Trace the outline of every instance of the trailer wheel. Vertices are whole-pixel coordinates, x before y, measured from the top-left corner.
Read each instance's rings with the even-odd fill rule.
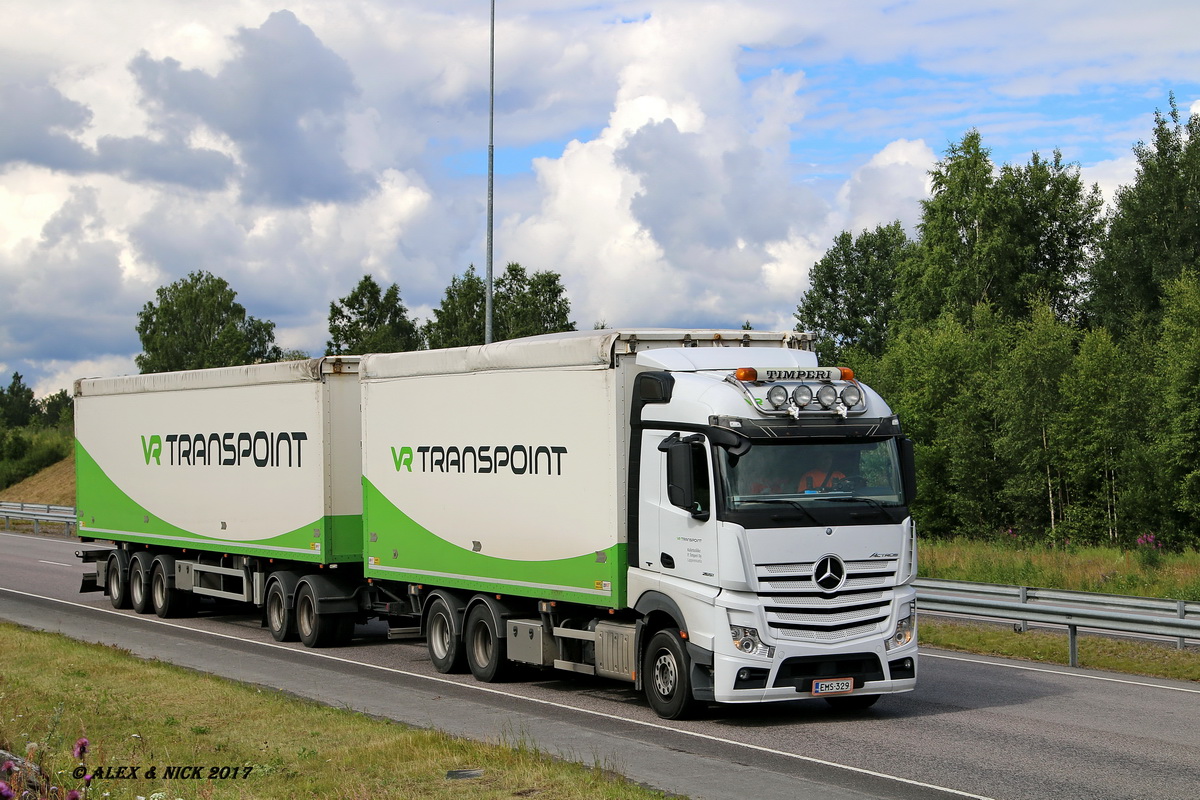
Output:
[[[131,606],[136,613],[147,614],[152,610],[150,562],[149,554],[141,551],[134,554],[130,562],[129,575],[129,591]]]
[[[485,603],[478,603],[469,611],[464,628],[464,638],[466,659],[471,672],[477,680],[489,683],[502,680],[507,672],[506,648],[490,608]]]
[[[346,614],[321,614],[317,612],[316,595],[311,585],[306,582],[301,584],[296,596],[295,609],[296,629],[302,643],[307,647],[318,648],[330,646],[346,635]]]
[[[267,592],[266,603],[266,617],[269,629],[274,639],[279,642],[294,641],[298,638],[295,610],[287,606],[285,594],[281,583],[276,579],[271,584]]]
[[[433,597],[426,618],[426,640],[428,653],[432,663],[439,673],[445,674],[462,672],[465,664],[465,648],[461,639],[454,634],[453,613],[444,600],[439,597]]]
[[[695,704],[691,691],[690,678],[690,660],[679,637],[670,630],[659,630],[650,640],[645,652],[642,665],[643,685],[648,702],[658,716],[672,720],[685,718],[694,710]]]
[[[169,587],[166,571],[163,565],[160,561],[153,566],[151,577],[151,602],[155,614],[161,618],[166,618],[186,616],[191,608],[192,594]]]
[[[106,570],[106,585],[112,606],[117,609],[125,609],[130,607],[130,600],[128,579],[127,575],[123,570],[122,560],[115,550],[109,557]]]

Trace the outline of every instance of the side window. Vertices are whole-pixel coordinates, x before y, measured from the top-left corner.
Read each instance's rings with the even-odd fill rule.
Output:
[[[683,437],[678,433],[673,433],[659,444],[658,449],[665,454],[667,462],[667,490],[669,503],[690,512],[697,519],[708,519],[711,507],[711,493],[707,457],[707,444],[705,438],[699,434]]]

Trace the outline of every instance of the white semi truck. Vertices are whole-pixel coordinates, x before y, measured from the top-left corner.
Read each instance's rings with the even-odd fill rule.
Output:
[[[916,681],[915,534],[908,508],[915,492],[912,449],[891,409],[846,368],[818,366],[802,334],[744,331],[602,330],[528,338],[459,349],[341,357],[213,370],[76,382],[79,535],[116,543],[116,549],[80,551],[96,572],[85,575],[84,590],[105,590],[114,605],[167,616],[190,613],[198,595],[254,603],[276,640],[298,637],[309,647],[343,643],[370,617],[385,620],[393,638],[424,635],[432,663],[441,673],[468,669],[481,681],[501,680],[515,663],[597,675],[639,685],[656,713],[667,718],[685,717],[698,702],[741,703],[816,697],[847,708],[866,708],[883,694],[912,690]]]

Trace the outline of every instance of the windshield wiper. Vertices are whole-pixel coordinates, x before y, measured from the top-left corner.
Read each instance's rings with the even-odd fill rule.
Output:
[[[814,523],[821,524],[819,520],[813,515],[811,511],[798,501],[784,498],[757,498],[749,502],[768,504],[786,504],[801,512]],[[795,515],[772,515],[772,519],[776,520],[790,518]]]
[[[895,509],[900,504],[890,503],[886,505],[872,498],[867,497],[846,495],[847,496],[830,496],[813,498],[818,501],[829,502],[850,502],[865,503],[870,505],[876,510],[891,519],[892,515],[886,510],[890,507]]]

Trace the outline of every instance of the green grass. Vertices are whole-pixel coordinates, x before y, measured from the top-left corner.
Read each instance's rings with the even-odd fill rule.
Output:
[[[0,622],[3,667],[0,671],[0,748],[22,755],[29,751],[62,792],[85,787],[70,775],[79,764],[71,750],[81,736],[90,740],[85,765],[90,772],[102,767],[140,767],[137,780],[94,781],[85,798],[150,796],[162,792],[164,798],[422,798],[454,800],[525,797],[571,800],[645,800],[664,796],[631,783],[604,769],[559,761],[519,741],[507,746],[487,745],[388,722],[158,662],[142,660],[116,648],[86,644]],[[162,779],[161,772],[169,765],[190,765],[238,768],[239,778],[219,780]],[[448,780],[448,770],[483,769],[482,778]],[[161,777],[145,779],[148,768],[156,767]]]
[[[1131,552],[1115,548],[1025,549],[976,541],[958,539],[949,541],[921,541],[919,548],[919,572],[921,577],[1118,594],[1200,601],[1200,553],[1168,554],[1142,548]]]

